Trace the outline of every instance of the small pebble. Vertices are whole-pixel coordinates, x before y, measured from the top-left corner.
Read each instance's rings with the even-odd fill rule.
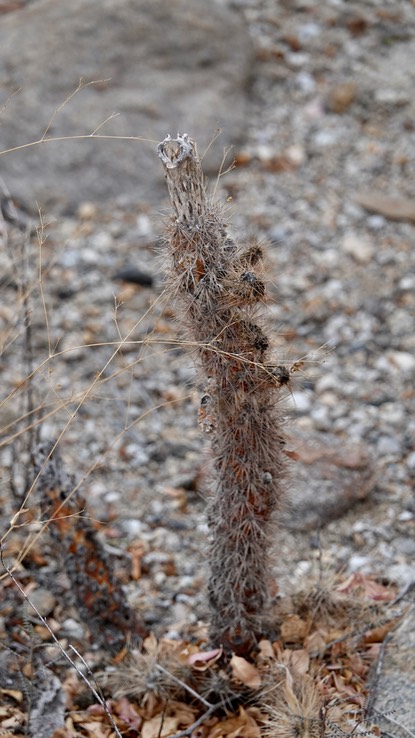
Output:
[[[364,555],[354,554],[349,558],[348,565],[348,571],[352,573],[355,572],[370,568],[371,562],[371,558]]]
[[[91,220],[97,217],[97,207],[94,203],[90,202],[84,202],[79,205],[78,209],[77,214],[80,220]]]
[[[100,231],[92,235],[89,239],[89,243],[92,248],[97,251],[107,250],[113,246],[113,239],[111,235],[108,231]],[[95,258],[99,257],[99,253],[95,254]],[[83,255],[85,261],[85,252],[84,250]]]
[[[304,414],[310,410],[312,404],[310,396],[307,392],[302,392],[298,391],[292,393],[292,400],[296,414]]]
[[[84,637],[84,629],[81,624],[72,618],[66,618],[62,623],[62,628],[66,635],[70,638],[74,638],[81,641]]]
[[[367,224],[370,229],[376,231],[378,231],[384,228],[386,222],[384,217],[380,215],[372,215],[374,216],[369,216],[367,219]]]
[[[128,535],[132,537],[139,537],[142,532],[148,528],[141,520],[133,518],[128,518],[121,521],[121,525]]]
[[[403,522],[411,520],[415,517],[414,516],[413,512],[409,510],[406,510],[404,511],[398,515],[398,520]]]
[[[312,410],[311,415],[314,425],[317,430],[328,430],[331,423],[328,412],[328,407],[320,405]]]
[[[399,456],[401,453],[401,446],[400,442],[396,439],[392,437],[386,436],[382,436],[378,439],[377,446],[377,451],[380,456]]]
[[[375,249],[373,244],[369,242],[367,238],[351,233],[345,235],[341,244],[344,252],[350,255],[354,260],[360,264],[368,264],[371,260],[374,254]]]
[[[29,597],[30,600],[42,616],[46,616],[50,614],[55,607],[56,603],[56,599],[54,595],[48,590],[42,587],[38,587],[32,591]]]
[[[413,557],[415,556],[415,538],[411,537],[398,536],[394,538],[393,543],[398,552],[406,556]]]
[[[396,366],[403,372],[410,372],[415,370],[415,356],[411,354],[406,352],[396,351],[391,351],[387,353],[387,358]]]
[[[399,285],[400,289],[405,290],[415,290],[415,277],[414,277],[410,275],[406,275],[400,280]]]

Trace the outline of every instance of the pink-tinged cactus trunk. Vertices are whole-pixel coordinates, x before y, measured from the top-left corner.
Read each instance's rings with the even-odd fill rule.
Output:
[[[200,425],[211,437],[216,476],[207,512],[210,535],[209,559],[210,575],[208,587],[211,610],[210,636],[213,642],[242,655],[247,655],[264,632],[268,613],[271,564],[270,552],[275,526],[275,515],[283,498],[284,444],[278,400],[282,385],[287,383],[289,376],[283,367],[272,367],[269,363],[269,341],[258,321],[258,309],[264,301],[265,287],[259,273],[263,256],[261,246],[254,242],[236,245],[228,235],[222,208],[207,197],[201,167],[194,142],[186,134],[173,140],[168,136],[159,146],[159,155],[163,163],[174,215],[168,227],[168,282],[180,307],[187,336],[196,347],[196,363],[203,372],[206,388],[200,407]]]

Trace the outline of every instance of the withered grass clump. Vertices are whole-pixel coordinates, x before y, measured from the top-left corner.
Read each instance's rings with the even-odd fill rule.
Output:
[[[173,140],[168,136],[159,146],[159,155],[163,163],[173,211],[167,233],[168,285],[181,312],[182,321],[190,343],[195,346],[196,362],[203,375],[206,388],[200,402],[200,425],[211,438],[214,457],[215,481],[207,512],[210,535],[210,576],[208,588],[211,609],[210,634],[212,641],[240,655],[247,655],[264,631],[269,599],[270,549],[275,530],[275,516],[284,495],[284,474],[285,462],[281,411],[278,400],[283,386],[289,383],[290,373],[285,367],[271,365],[270,343],[259,318],[259,309],[263,305],[266,289],[261,274],[263,248],[255,241],[237,244],[228,235],[223,208],[207,196],[201,166],[194,143],[186,134]]]
[[[113,698],[118,699],[125,696],[136,699],[142,707],[162,701],[183,698],[186,694],[186,686],[192,683],[191,667],[180,659],[179,648],[169,641],[168,648],[166,642],[157,642],[153,635],[145,639],[142,650],[132,650],[126,660],[101,676],[100,682],[111,692]]]

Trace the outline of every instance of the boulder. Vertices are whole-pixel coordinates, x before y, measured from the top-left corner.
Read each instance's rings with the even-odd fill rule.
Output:
[[[415,724],[415,607],[412,603],[408,608],[401,623],[386,643],[383,657],[381,661],[379,678],[374,681],[373,690],[375,698],[373,708],[376,718],[375,722],[379,723],[382,730],[382,735],[392,735],[396,738],[403,738],[413,735],[412,731]]]
[[[296,438],[289,439],[289,446],[293,449],[295,462],[292,468],[293,488],[290,493],[287,509],[282,517],[284,523],[290,530],[316,531],[328,523],[345,515],[348,511],[368,497],[375,486],[376,476],[373,461],[368,450],[361,444],[346,443],[327,433],[302,434],[298,428]]]
[[[67,210],[82,201],[108,201],[121,195],[153,205],[165,197],[165,187],[161,188],[162,170],[155,155],[156,144],[168,133],[187,132],[198,140],[201,153],[212,141],[220,128],[223,132],[212,145],[205,160],[205,169],[212,177],[218,172],[225,148],[241,141],[246,120],[247,94],[252,58],[248,32],[240,14],[212,0],[80,0],[60,4],[53,0],[38,0],[2,17],[0,29],[0,148],[2,152],[44,138],[97,135],[143,137],[145,141],[88,138],[36,144],[0,156],[0,173],[11,192],[34,205],[35,201]]]

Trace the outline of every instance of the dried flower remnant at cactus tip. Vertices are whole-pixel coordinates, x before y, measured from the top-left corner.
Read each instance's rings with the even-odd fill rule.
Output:
[[[178,135],[175,140],[169,136],[159,145],[158,152],[164,167],[173,213],[167,232],[167,283],[181,312],[183,327],[191,341],[197,347],[196,360],[206,384],[200,407],[199,418],[202,428],[211,438],[216,479],[207,511],[210,538],[209,557],[210,575],[208,590],[211,609],[211,641],[241,655],[247,655],[266,630],[267,607],[270,599],[270,550],[274,532],[274,520],[283,496],[284,444],[278,400],[280,391],[288,383],[280,365],[276,374],[270,370],[269,341],[260,322],[259,311],[264,302],[265,285],[261,277],[262,247],[252,240],[239,245],[229,238],[221,205],[207,198],[202,170],[194,142],[186,135]]]
[[[191,154],[194,145],[187,134],[182,135],[178,134],[175,140],[169,135],[158,145],[158,153],[164,165],[169,169],[177,168],[177,167],[185,158]],[[167,152],[170,148],[170,153]]]

